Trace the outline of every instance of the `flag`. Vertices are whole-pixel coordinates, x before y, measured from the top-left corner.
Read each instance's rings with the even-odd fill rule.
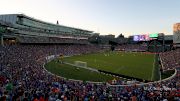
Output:
[[[57,25],[59,25],[58,19],[57,21]]]

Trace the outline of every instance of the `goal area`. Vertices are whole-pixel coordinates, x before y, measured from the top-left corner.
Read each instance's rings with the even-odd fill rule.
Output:
[[[79,61],[74,61],[74,65],[78,67],[87,67],[87,62]]]

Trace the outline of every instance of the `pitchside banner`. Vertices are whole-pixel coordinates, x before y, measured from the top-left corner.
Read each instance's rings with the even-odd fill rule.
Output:
[[[173,43],[178,44],[180,44],[180,23],[176,23],[178,24],[174,24],[173,31]]]

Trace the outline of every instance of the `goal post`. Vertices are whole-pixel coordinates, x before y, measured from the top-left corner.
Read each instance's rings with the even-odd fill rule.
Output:
[[[74,61],[74,65],[78,67],[87,67],[87,62],[79,61]]]

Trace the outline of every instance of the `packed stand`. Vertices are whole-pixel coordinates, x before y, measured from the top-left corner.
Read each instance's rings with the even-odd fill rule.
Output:
[[[173,50],[168,52],[160,53],[160,58],[162,62],[161,61],[162,65],[162,69],[165,70],[177,68],[180,68],[180,49],[175,49],[177,50]]]
[[[147,51],[147,46],[143,44],[129,44],[125,45],[120,45],[116,47],[116,50],[127,51]]]
[[[129,100],[140,100],[144,101],[155,100],[164,100],[166,99],[179,101],[177,95],[179,91],[180,94],[180,81],[179,77],[180,77],[179,69],[176,77],[166,82],[164,82],[153,84],[137,86],[137,85],[121,87],[119,86],[110,86],[106,84],[97,84],[89,83],[78,81],[72,81],[66,80],[50,74],[45,71],[43,67],[43,63],[45,62],[45,57],[56,54],[72,55],[77,54],[84,54],[88,53],[101,51],[99,47],[94,46],[84,45],[29,45],[14,45],[10,46],[0,47],[0,89],[0,101],[59,101],[95,101],[110,100],[114,101]]]

